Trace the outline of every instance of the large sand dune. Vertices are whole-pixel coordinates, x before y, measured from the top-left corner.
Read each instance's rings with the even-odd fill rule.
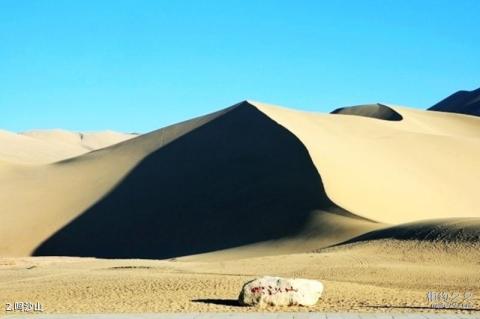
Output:
[[[379,107],[357,107],[353,113],[321,114],[297,111],[255,102],[243,102],[218,112],[181,123],[77,157],[46,165],[26,166],[0,163],[0,254],[13,256],[42,255],[86,256],[118,258],[165,258],[219,251],[230,258],[264,255],[306,252],[340,243],[391,224],[438,218],[480,217],[476,187],[480,178],[480,119],[462,115],[423,111],[383,104]],[[394,121],[383,118],[386,114],[400,114]],[[41,140],[50,140],[47,133]]]

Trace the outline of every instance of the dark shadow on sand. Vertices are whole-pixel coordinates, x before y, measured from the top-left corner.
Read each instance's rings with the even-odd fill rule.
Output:
[[[451,242],[478,243],[480,239],[479,224],[480,219],[476,218],[452,218],[454,219],[431,220],[407,223],[388,227],[368,232],[329,247],[333,247],[362,242],[386,239],[401,240],[420,240],[426,242],[430,242],[447,243]]]
[[[245,307],[241,305],[238,300],[234,299],[195,299],[190,301],[197,303],[201,303],[210,304],[227,306],[240,307]]]

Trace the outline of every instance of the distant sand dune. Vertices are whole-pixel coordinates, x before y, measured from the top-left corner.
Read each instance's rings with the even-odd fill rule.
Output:
[[[355,115],[385,120],[394,121],[399,121],[403,119],[402,115],[397,112],[392,108],[382,104],[377,103],[377,104],[360,105],[358,106],[346,107],[338,108],[330,113],[334,114]]]
[[[137,136],[137,134],[123,133],[112,131],[86,132],[75,132],[57,129],[55,130],[38,130],[23,132],[20,134],[27,136],[33,137],[37,139],[54,143],[60,143],[79,146],[88,151],[100,149],[132,138]]]
[[[0,130],[0,160],[14,164],[42,164],[57,161],[55,160],[81,155],[87,151],[75,145],[62,145],[51,143],[28,136],[23,135]]]
[[[50,163],[84,154],[90,151],[106,147],[135,137],[136,135],[110,131],[81,133],[62,130],[39,130],[24,132],[18,134],[0,130],[0,160],[16,164],[45,164]]]
[[[139,136],[127,141],[48,165],[20,166],[0,163],[0,254],[14,256],[41,255],[89,256],[115,258],[166,258],[191,255],[206,259],[215,251],[226,258],[305,252],[339,243],[386,226],[436,218],[479,217],[477,188],[480,177],[480,119],[463,115],[421,111],[389,105],[378,106],[377,111],[401,115],[402,120],[383,120],[370,116],[346,116],[342,114],[321,114],[297,111],[261,103],[245,101],[224,110]],[[69,145],[79,142],[75,137]],[[50,138],[42,134],[44,141]]]

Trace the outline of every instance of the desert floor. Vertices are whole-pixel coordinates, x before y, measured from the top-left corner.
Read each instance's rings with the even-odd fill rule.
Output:
[[[87,258],[49,257],[0,258],[0,304],[12,303],[17,301],[40,302],[47,313],[182,312],[320,311],[333,312],[447,312],[480,314],[480,245],[476,243],[435,243],[420,241],[376,240],[333,247],[310,253],[240,259],[200,255],[191,257],[166,260],[114,260]],[[318,279],[325,284],[326,290],[315,307],[264,308],[238,306],[236,300],[243,283],[261,275],[272,275]],[[428,292],[440,292],[448,294],[450,301],[428,301]],[[451,309],[432,309],[434,303]]]

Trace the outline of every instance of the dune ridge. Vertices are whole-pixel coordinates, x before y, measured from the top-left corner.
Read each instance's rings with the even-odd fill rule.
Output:
[[[446,112],[457,113],[476,116],[480,116],[480,88],[470,91],[464,91],[466,90],[459,91],[451,95],[429,108],[428,110]]]

